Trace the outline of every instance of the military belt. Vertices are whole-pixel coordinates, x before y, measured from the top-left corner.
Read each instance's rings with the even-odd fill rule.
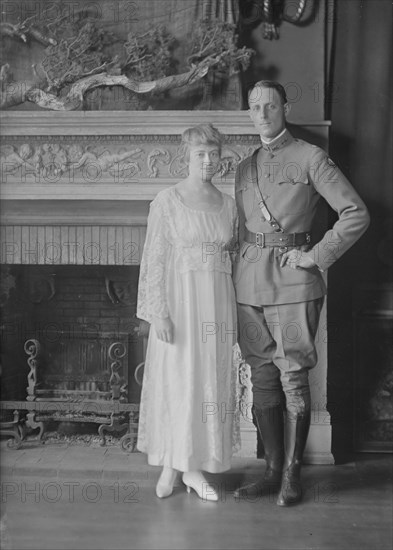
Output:
[[[296,247],[311,243],[311,232],[289,233],[282,232],[266,233],[258,232],[254,233],[245,228],[244,241],[248,243],[253,244],[261,248],[268,247],[279,247],[283,248],[288,247]]]

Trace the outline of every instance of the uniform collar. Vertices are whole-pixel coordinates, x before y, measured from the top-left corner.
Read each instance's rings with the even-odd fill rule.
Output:
[[[285,128],[278,136],[268,143],[261,140],[262,144],[262,148],[266,151],[272,152],[282,148],[292,142],[293,138],[289,131]]]

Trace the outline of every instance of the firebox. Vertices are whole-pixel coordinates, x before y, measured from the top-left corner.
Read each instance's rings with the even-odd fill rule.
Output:
[[[26,357],[24,353],[15,356],[15,349],[23,350],[25,342],[30,339],[37,340],[41,347],[40,377],[50,377],[46,381],[41,379],[38,384],[45,384],[54,390],[107,391],[109,382],[108,347],[112,342],[122,341],[126,347],[126,355],[123,360],[127,373],[124,382],[127,387],[127,399],[138,403],[140,390],[134,382],[135,367],[143,360],[143,347],[138,335],[139,322],[136,316],[136,306],[139,266],[30,266],[14,265],[3,267],[3,275],[12,286],[3,300],[2,341],[2,399],[10,399],[16,396],[23,397],[26,387],[25,381],[15,376],[15,371],[22,372],[27,370]]]
[[[110,414],[114,411],[107,407],[115,400],[120,404],[139,404],[143,368],[145,340],[139,336],[140,322],[136,317],[136,306],[139,266],[76,266],[70,265],[50,266],[15,265],[2,267],[3,288],[2,357],[2,382],[1,401],[26,399],[38,405],[34,415],[30,412],[30,428],[40,428],[39,440],[47,428],[56,422],[56,429],[74,433],[88,430],[97,423],[101,437],[111,422]],[[127,414],[118,412],[116,428],[119,433],[128,427]]]

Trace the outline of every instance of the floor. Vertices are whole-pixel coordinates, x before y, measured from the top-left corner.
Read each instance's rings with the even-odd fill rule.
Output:
[[[237,458],[230,473],[208,477],[216,484],[221,495],[218,503],[203,501],[194,493],[187,494],[180,479],[171,498],[160,500],[155,496],[154,487],[159,473],[158,469],[147,465],[145,456],[139,453],[127,454],[114,445],[105,447],[94,445],[61,443],[40,445],[27,441],[20,450],[10,450],[2,440],[1,447],[2,524],[1,550],[46,549],[183,549],[342,550],[348,549],[387,550],[392,548],[392,472],[393,454],[358,454],[345,464],[330,466],[304,466],[303,471],[304,501],[293,508],[277,508],[274,498],[265,497],[254,500],[235,499],[231,491],[243,480],[257,477],[264,470],[264,460]]]

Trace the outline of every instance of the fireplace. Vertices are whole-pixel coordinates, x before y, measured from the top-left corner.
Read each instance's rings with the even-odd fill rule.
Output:
[[[15,364],[14,349],[23,350],[26,340],[36,340],[41,347],[39,381],[40,385],[59,393],[63,390],[100,392],[109,391],[109,379],[108,348],[112,342],[123,342],[126,352],[123,362],[126,369],[125,380],[127,401],[138,402],[140,389],[134,378],[135,369],[143,360],[143,343],[138,336],[139,321],[136,317],[136,299],[139,266],[98,267],[65,265],[49,266],[25,265],[11,265],[4,273],[14,286],[3,305],[2,345],[2,378],[3,382],[2,399],[23,398],[26,384],[21,387],[20,380],[14,380]],[[20,354],[16,371],[25,371],[27,357]]]
[[[135,318],[138,272],[145,236],[149,203],[159,191],[179,181],[188,172],[179,151],[181,134],[185,128],[201,122],[213,122],[226,136],[220,173],[214,181],[221,191],[233,194],[234,174],[238,163],[253,152],[260,144],[246,112],[221,111],[163,112],[15,112],[1,113],[1,193],[0,258],[3,265],[1,295],[3,305],[2,410],[27,412],[34,426],[34,403],[42,399],[66,402],[68,407],[61,406],[61,415],[75,401],[91,404],[84,410],[94,413],[93,402],[101,402],[101,411],[108,415],[119,414],[118,427],[122,422],[122,415],[138,409],[147,327],[141,328],[145,338],[138,335],[139,321]],[[312,379],[315,409],[314,421],[311,427],[306,460],[321,463],[331,462],[329,414],[326,410],[326,339],[323,334],[326,318],[324,313],[321,320],[320,364]],[[329,123],[323,122],[307,124],[303,122],[290,126],[293,133],[326,148]],[[256,456],[255,428],[247,416],[242,423],[242,456]],[[41,357],[35,354],[25,343],[32,340],[39,343]],[[114,355],[112,344],[120,344],[121,350]]]
[[[94,424],[98,427],[100,442],[104,445],[106,432],[113,432],[112,437],[119,437],[136,421],[142,379],[145,341],[139,336],[141,323],[136,317],[136,303],[139,266],[15,265],[4,267],[2,281],[8,281],[8,293],[3,295],[2,352],[2,401],[18,409],[15,399],[24,400],[35,408],[20,418],[20,425],[24,430],[39,428],[38,439],[41,440],[45,432],[56,430],[71,437],[80,433],[94,432]],[[128,406],[128,410],[116,410],[116,405]],[[130,441],[128,442],[135,446],[135,437]],[[119,440],[126,443],[124,436]]]

